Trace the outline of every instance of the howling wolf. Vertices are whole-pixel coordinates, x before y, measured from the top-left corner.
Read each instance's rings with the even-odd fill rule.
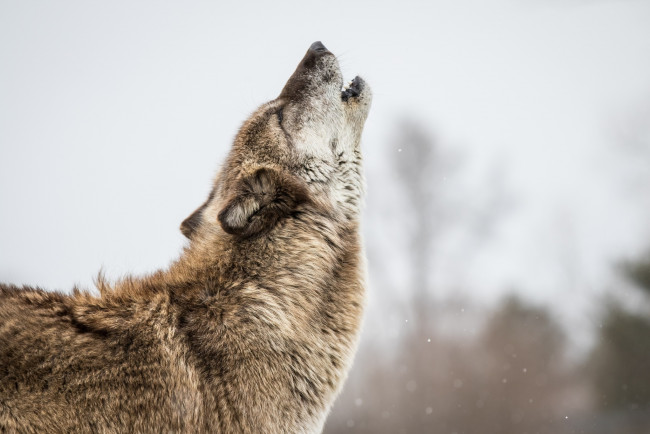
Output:
[[[357,344],[364,302],[365,268],[358,223],[363,191],[360,139],[371,101],[370,87],[357,76],[346,87],[336,58],[321,42],[313,43],[277,98],[259,107],[243,124],[205,202],[180,225],[189,242],[178,259],[168,268],[144,277],[129,277],[112,284],[98,278],[99,296],[75,289],[71,295],[0,283],[0,432],[109,432],[312,433],[321,431],[327,414],[345,378]]]

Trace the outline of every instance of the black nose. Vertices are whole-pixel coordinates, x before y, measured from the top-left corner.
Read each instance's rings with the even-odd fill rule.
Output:
[[[328,51],[326,47],[323,45],[321,41],[317,41],[312,44],[309,49],[311,51],[317,52],[318,53]]]

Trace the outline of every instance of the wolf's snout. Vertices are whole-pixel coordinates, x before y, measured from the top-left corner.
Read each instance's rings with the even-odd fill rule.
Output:
[[[309,94],[322,93],[314,90],[327,85],[331,82],[333,77],[340,76],[338,65],[332,53],[325,47],[321,41],[317,41],[311,45],[295,71],[286,84],[281,93],[280,97],[292,100],[304,99]]]
[[[310,46],[300,64],[299,67],[305,70],[316,68],[323,58],[333,55],[324,45],[321,41],[316,41]]]

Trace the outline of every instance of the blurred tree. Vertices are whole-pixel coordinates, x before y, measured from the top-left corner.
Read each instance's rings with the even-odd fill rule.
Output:
[[[604,319],[598,337],[598,343],[591,357],[594,372],[593,377],[594,385],[597,391],[597,402],[600,409],[608,411],[633,410],[650,411],[650,322],[647,317],[627,311],[614,302],[610,302],[607,307]]]
[[[597,392],[597,405],[604,411],[635,411],[647,413],[650,409],[650,316],[647,311],[630,312],[612,299],[606,303],[601,326],[598,331],[598,340],[590,360],[594,385]],[[650,255],[637,260],[624,262],[621,268],[623,276],[644,294],[647,302],[650,295]]]
[[[559,421],[558,408],[567,389],[565,350],[566,341],[564,333],[547,309],[526,304],[517,296],[508,296],[493,314],[485,327],[479,343],[483,356],[475,367],[475,374],[482,382],[482,389],[476,397],[477,409],[486,428],[483,432],[506,433],[533,432],[557,432],[558,428],[551,428]]]
[[[435,139],[419,123],[406,119],[398,125],[399,136],[393,141],[398,148],[398,157],[393,160],[393,166],[397,176],[397,182],[403,195],[406,199],[408,207],[404,217],[410,223],[409,240],[413,291],[414,320],[425,328],[431,325],[426,310],[430,304],[430,276],[434,270],[432,256],[438,233],[442,227],[446,208],[441,188],[443,177],[451,174],[452,169],[448,156],[442,153]]]
[[[627,261],[622,264],[622,272],[625,277],[650,297],[650,254],[649,254],[635,261]]]

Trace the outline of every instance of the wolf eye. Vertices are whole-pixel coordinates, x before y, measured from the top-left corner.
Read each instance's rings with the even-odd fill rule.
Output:
[[[283,107],[282,107],[277,111],[277,115],[279,124],[282,124],[283,118]]]

